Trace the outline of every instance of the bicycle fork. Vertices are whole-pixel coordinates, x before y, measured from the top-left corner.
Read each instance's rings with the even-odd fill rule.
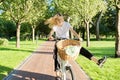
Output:
[[[66,80],[66,66],[68,66],[68,61],[62,61],[61,65],[61,69],[62,75],[61,73],[62,79],[62,80]]]
[[[66,79],[66,75],[65,72],[66,72],[65,69],[66,71],[65,66],[65,61],[62,61],[61,65],[62,73],[62,80],[65,80]]]

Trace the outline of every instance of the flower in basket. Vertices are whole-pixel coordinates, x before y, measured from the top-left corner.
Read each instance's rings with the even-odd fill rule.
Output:
[[[68,46],[67,46],[64,48],[67,55],[71,56],[72,57],[76,56],[77,52],[78,54],[80,50],[80,46],[70,45]]]

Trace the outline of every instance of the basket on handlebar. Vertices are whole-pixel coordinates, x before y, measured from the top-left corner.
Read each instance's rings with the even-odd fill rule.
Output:
[[[61,40],[57,43],[58,53],[61,59],[65,60],[76,59],[79,54],[80,53],[75,53],[75,56],[71,56],[67,54],[66,55],[65,47],[70,46],[68,45],[76,46],[80,46],[80,42],[76,40]]]

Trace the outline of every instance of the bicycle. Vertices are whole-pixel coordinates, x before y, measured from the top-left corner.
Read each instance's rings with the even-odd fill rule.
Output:
[[[65,48],[69,46],[78,46],[78,50],[80,50],[80,42],[76,40],[71,40],[65,39],[67,40],[61,40],[57,42],[58,54],[59,54],[58,57],[58,61],[60,65],[60,70],[59,68],[60,76],[61,80],[75,80],[74,74],[72,68],[72,66],[69,62],[69,60],[72,60],[70,59],[75,60],[79,54],[79,51],[73,55],[70,55],[67,53]]]

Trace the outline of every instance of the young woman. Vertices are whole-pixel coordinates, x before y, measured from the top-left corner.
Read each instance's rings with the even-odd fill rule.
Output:
[[[68,22],[64,21],[64,19],[62,15],[60,14],[56,14],[56,15],[52,17],[47,20],[46,20],[45,24],[49,24],[49,28],[50,26],[52,28],[49,35],[48,39],[51,40],[55,39],[53,37],[54,31],[56,36],[56,39],[60,40],[63,39],[69,39],[69,32],[70,30],[73,34],[75,36],[81,41],[82,40],[78,34],[72,29],[70,24]],[[93,54],[92,54],[87,50],[83,47],[81,47],[80,50],[80,54],[84,56],[90,60],[94,61],[97,65],[102,66],[105,61],[106,61],[106,57],[104,57],[100,59],[99,60],[94,57]],[[59,64],[57,60],[57,48],[55,43],[54,55],[55,69],[56,72],[59,73],[57,72],[59,68]]]

